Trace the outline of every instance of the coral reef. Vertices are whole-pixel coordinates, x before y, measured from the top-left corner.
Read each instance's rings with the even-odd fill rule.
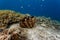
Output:
[[[8,27],[8,25],[19,22],[21,18],[25,18],[23,17],[27,15],[25,15],[14,11],[8,10],[0,10],[0,28],[3,29],[7,27]]]
[[[44,27],[48,27],[47,28],[49,27],[55,29],[60,30],[59,25],[60,27],[60,22],[56,20],[52,20],[49,16],[48,18],[43,16],[41,17],[41,16],[36,18],[38,19],[37,24],[38,24]]]
[[[9,10],[0,10],[0,40],[60,40],[60,22],[55,20],[51,20],[51,18],[48,18],[43,16],[41,17],[42,16],[38,17],[31,16],[28,14],[21,14],[21,13]]]
[[[14,24],[12,25],[11,26],[9,29],[6,29],[1,32],[0,33],[0,40],[25,40],[26,38],[25,34],[22,33],[24,32],[23,29],[20,28],[19,24]]]

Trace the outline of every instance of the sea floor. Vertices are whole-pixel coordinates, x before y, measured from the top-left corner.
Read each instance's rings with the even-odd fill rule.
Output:
[[[55,20],[52,20],[49,16],[48,18],[43,16],[36,17],[37,21],[34,26],[35,27],[29,28],[27,27],[27,23],[26,25],[24,24],[22,24],[26,26],[26,28],[21,27],[20,23],[19,23],[21,19],[22,18],[28,15],[31,16],[29,14],[25,15],[27,14],[21,14],[18,12],[13,11],[9,10],[1,10],[0,13],[0,22],[1,20],[0,25],[0,40],[60,40],[60,22]],[[33,24],[29,25],[28,24],[29,27]],[[28,22],[30,22],[29,20]],[[16,13],[17,13],[17,14],[16,15]],[[24,20],[24,19],[23,18],[23,20]],[[33,21],[32,20],[32,22],[33,22]]]

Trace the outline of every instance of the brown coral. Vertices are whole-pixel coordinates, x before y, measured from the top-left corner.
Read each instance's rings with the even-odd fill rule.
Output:
[[[36,18],[33,16],[26,16],[28,17],[24,17],[21,21],[20,19],[20,26],[23,28],[30,28],[34,27],[35,21],[36,23]]]
[[[16,33],[14,35],[13,33],[10,40],[26,40],[26,37],[20,35]]]

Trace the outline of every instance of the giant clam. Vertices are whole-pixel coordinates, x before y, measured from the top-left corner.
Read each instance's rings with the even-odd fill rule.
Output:
[[[20,20],[20,27],[25,28],[30,28],[34,27],[34,26],[36,22],[36,18],[33,16],[26,16],[28,17],[24,17],[24,18]]]

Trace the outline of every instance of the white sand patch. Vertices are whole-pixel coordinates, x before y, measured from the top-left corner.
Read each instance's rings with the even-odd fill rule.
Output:
[[[28,34],[28,40],[60,40],[60,35],[52,31],[48,31],[51,29],[47,30],[43,27],[41,26],[36,26],[36,28],[30,29],[29,28],[27,34],[28,32],[27,36]]]

